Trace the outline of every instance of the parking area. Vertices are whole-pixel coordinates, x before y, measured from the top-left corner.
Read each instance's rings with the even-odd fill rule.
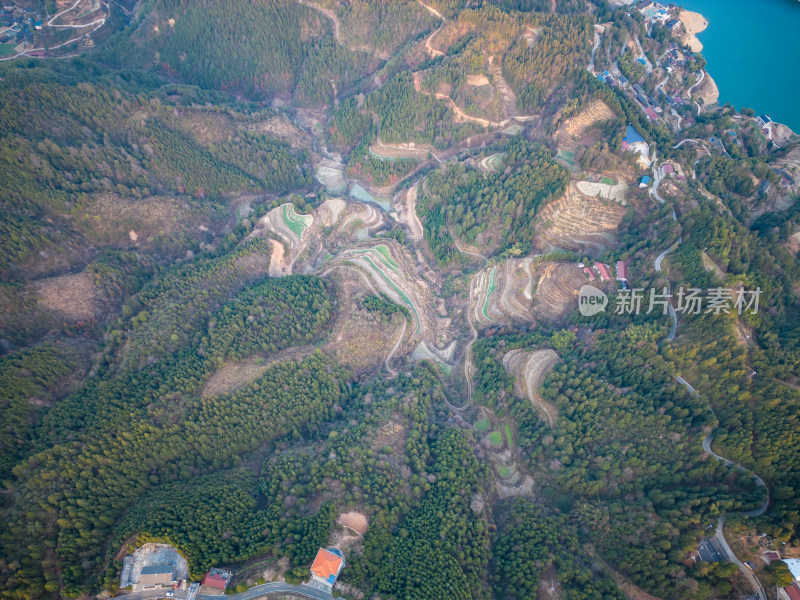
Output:
[[[698,553],[702,561],[709,562],[721,562],[725,561],[724,555],[715,546],[713,538],[711,538],[702,540],[698,548]]]

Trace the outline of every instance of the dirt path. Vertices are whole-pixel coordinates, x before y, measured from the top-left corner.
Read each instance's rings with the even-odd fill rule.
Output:
[[[446,17],[445,17],[435,9],[432,7],[426,4],[420,0],[418,0],[419,4],[423,6],[425,8],[431,13],[440,19],[444,21],[447,21]]]
[[[383,61],[387,61],[389,57],[382,55],[375,50],[367,47],[351,46],[347,45],[342,39],[341,34],[341,25],[337,16],[330,10],[310,2],[303,0],[296,0],[300,3],[320,12],[326,16],[333,22],[334,30],[334,35],[338,43],[352,51],[359,51],[367,53]]]
[[[420,220],[416,212],[416,206],[418,195],[418,183],[409,188],[405,195],[404,210],[402,211],[401,220],[405,222],[409,228],[410,233],[409,237],[415,241],[421,241],[424,237],[424,230]]]
[[[426,38],[425,43],[425,48],[430,57],[434,58],[438,56],[446,56],[443,52],[433,48],[432,43],[432,39],[441,31],[442,27],[441,26],[435,30]]]

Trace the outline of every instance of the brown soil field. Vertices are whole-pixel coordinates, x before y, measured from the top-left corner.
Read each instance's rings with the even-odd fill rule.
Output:
[[[535,291],[533,296],[534,304],[532,311],[536,318],[548,321],[558,321],[566,317],[577,308],[577,295],[581,287],[587,283],[587,278],[575,263],[545,262],[539,265],[533,277],[534,281],[533,287]]]
[[[68,321],[72,322],[90,319],[96,315],[98,310],[95,286],[89,273],[84,271],[77,274],[59,276],[36,281],[31,284],[36,294],[40,307],[59,313]]]
[[[563,596],[561,587],[558,581],[558,574],[552,562],[542,574],[540,579],[540,583],[535,597],[540,600],[562,600]]]
[[[556,137],[561,147],[566,147],[572,144],[583,136],[584,132],[594,124],[616,118],[616,115],[603,101],[595,99],[584,109],[576,116],[566,120],[559,128]]]
[[[574,183],[570,183],[565,196],[545,207],[539,214],[537,228],[543,240],[555,246],[596,255],[602,254],[610,247],[615,237],[617,228],[625,212],[624,208],[615,202],[603,200],[582,194]]]
[[[703,106],[708,107],[717,103],[719,99],[719,91],[717,85],[711,76],[707,71],[702,82],[693,90],[693,94],[703,99]]]
[[[354,267],[343,267],[330,271],[330,276],[336,287],[336,293],[339,309],[327,341],[322,348],[323,352],[350,368],[358,375],[381,368],[397,342],[398,334],[402,324],[402,317],[396,315],[390,320],[382,318],[361,308],[361,299],[375,292],[367,285],[370,279],[359,274],[359,270]]]
[[[283,276],[289,274],[288,270],[288,266],[285,260],[285,248],[284,244],[271,238],[272,251],[270,255],[270,262],[269,273],[271,277]]]
[[[796,257],[800,251],[800,231],[798,231],[789,236],[785,244],[786,248],[792,255]]]
[[[368,518],[363,514],[355,511],[351,511],[339,515],[337,522],[344,527],[346,527],[362,535],[367,532],[368,524]]]
[[[481,74],[482,75],[467,75],[466,82],[468,86],[474,86],[478,87],[483,86],[490,85],[490,81],[485,75]]]

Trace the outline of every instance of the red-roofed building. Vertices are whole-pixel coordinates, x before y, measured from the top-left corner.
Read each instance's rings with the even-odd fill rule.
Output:
[[[800,586],[796,583],[788,587],[783,588],[786,593],[791,600],[800,600]]]
[[[780,556],[777,552],[773,551],[771,551],[766,553],[766,555],[770,562],[777,560],[780,560]]]
[[[609,281],[613,279],[609,271],[607,266],[599,262],[595,262],[594,267],[599,274],[601,281],[606,282],[604,281]]]
[[[594,281],[595,278],[594,275],[589,267],[584,267],[583,271],[587,274],[590,280],[590,281]]]
[[[621,281],[627,281],[628,276],[627,269],[627,264],[623,261],[618,261],[616,264],[617,279]]]
[[[345,563],[344,558],[340,551],[334,548],[328,549],[320,548],[311,568],[312,579],[332,587],[335,583]]]
[[[218,574],[213,574],[210,572],[206,574],[201,583],[202,586],[214,589],[215,590],[220,590],[224,592],[228,584],[228,580]]]

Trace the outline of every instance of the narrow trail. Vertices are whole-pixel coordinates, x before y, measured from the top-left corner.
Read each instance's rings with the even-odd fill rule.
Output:
[[[382,55],[375,50],[366,47],[352,46],[347,45],[342,39],[341,32],[341,25],[337,16],[330,10],[313,3],[306,0],[297,0],[298,3],[309,7],[325,15],[333,22],[335,40],[342,46],[354,52],[358,51],[367,53],[383,61],[387,61],[389,57]]]
[[[431,13],[443,21],[447,21],[447,18],[435,9],[432,7],[426,4],[420,0],[418,0],[419,4],[421,5]]]
[[[694,143],[703,148],[703,150],[708,154],[706,155],[711,156],[711,153],[704,143],[702,141],[694,139],[685,139],[673,146],[673,149],[677,149],[681,147],[684,143]]]

